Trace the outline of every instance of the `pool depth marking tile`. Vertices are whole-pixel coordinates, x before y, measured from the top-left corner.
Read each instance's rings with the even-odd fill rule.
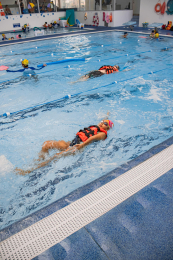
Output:
[[[0,243],[0,259],[18,259],[27,260],[37,256],[54,245],[60,242],[64,239],[107,212],[136,193],[173,168],[173,144],[149,159],[145,161],[113,180],[87,195],[56,212],[49,216],[14,235]]]

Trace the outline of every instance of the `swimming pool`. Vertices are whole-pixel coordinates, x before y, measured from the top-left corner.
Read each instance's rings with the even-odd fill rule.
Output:
[[[121,33],[108,32],[95,35],[70,36],[65,38],[49,40],[39,42],[22,44],[19,49],[14,46],[0,48],[1,65],[6,65],[13,69],[20,69],[20,59],[29,58],[31,67],[46,62],[69,58],[86,58],[85,62],[72,62],[48,66],[37,73],[37,77],[25,77],[18,73],[0,72],[1,78],[0,90],[1,94],[1,101],[0,114],[22,110],[20,113],[16,113],[9,117],[0,117],[1,143],[1,166],[0,170],[1,186],[0,192],[1,218],[1,229],[39,209],[64,196],[75,189],[102,176],[118,166],[136,157],[153,146],[158,144],[172,136],[172,119],[173,113],[172,98],[173,94],[172,87],[173,77],[171,73],[172,57],[172,39],[163,39],[159,41],[150,40],[131,34],[128,39],[121,38]],[[72,140],[79,129],[97,123],[106,115],[108,110],[110,114],[110,119],[114,122],[115,128],[108,132],[108,138],[103,142],[93,143],[84,150],[70,157],[63,158],[25,176],[16,175],[10,166],[19,167],[25,169],[33,165],[43,142],[47,140]],[[130,70],[114,74],[108,75],[82,82],[70,84],[89,71],[97,69],[106,64],[110,65],[119,64],[122,71],[123,67]],[[67,95],[78,94],[70,99],[57,100]],[[160,50],[168,46],[168,51]]]

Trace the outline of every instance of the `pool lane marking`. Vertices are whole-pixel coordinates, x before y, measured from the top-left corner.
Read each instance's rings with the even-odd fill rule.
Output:
[[[61,98],[51,101],[27,108],[19,110],[14,112],[10,112],[8,111],[0,115],[0,117],[6,117],[26,111],[30,112],[32,112],[27,110],[29,110],[43,107],[43,106],[54,103],[58,101],[62,101],[62,100],[71,98],[79,95],[82,94],[95,90],[106,87],[119,83],[126,81],[132,80],[138,78],[142,76],[153,74],[160,72],[164,70],[172,70],[172,68],[167,68],[159,70],[155,71],[152,71],[148,73],[144,74],[140,76],[134,77],[131,78],[118,81],[115,81],[106,85],[94,88],[81,92],[73,94],[69,94]]]
[[[63,208],[14,235],[5,240],[0,243],[0,259],[16,260],[21,259],[31,259],[39,255],[51,247],[55,245],[87,225],[126,200],[162,176],[173,168],[173,144],[167,148],[131,169],[113,180],[78,200]]]

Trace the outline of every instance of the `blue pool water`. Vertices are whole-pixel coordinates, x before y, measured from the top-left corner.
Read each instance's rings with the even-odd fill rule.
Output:
[[[20,73],[8,73],[4,71],[0,71],[0,105],[0,115],[6,112],[24,111],[6,118],[0,116],[0,141],[1,145],[0,154],[0,225],[1,229],[64,196],[70,192],[104,175],[116,167],[138,156],[152,147],[172,136],[173,98],[172,49],[173,44],[171,39],[154,40],[144,39],[132,34],[126,39],[121,38],[122,33],[114,32],[91,35],[71,36],[59,39],[54,39],[38,42],[28,43],[0,48],[0,65],[7,65],[13,70],[21,68],[20,60],[26,58],[30,61],[31,66],[36,66],[43,63],[70,58],[85,58],[86,61],[64,63],[48,66],[37,73],[36,77],[25,77]],[[98,123],[104,117],[109,110],[110,118],[114,123],[114,129],[108,132],[108,138],[104,141],[94,143],[72,156],[63,158],[25,176],[16,175],[12,168],[18,167],[24,169],[28,169],[33,166],[44,141],[49,140],[63,140],[68,141],[72,140],[79,129]],[[125,66],[128,71],[107,75],[84,82],[72,83],[88,72],[107,64],[112,65],[118,64],[122,70]],[[81,93],[71,98],[55,101],[67,95],[71,95]],[[167,52],[160,50],[168,46]],[[47,102],[50,104],[40,105]]]

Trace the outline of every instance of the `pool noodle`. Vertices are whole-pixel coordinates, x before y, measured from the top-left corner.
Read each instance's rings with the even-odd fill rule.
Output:
[[[37,29],[41,31],[42,30],[38,27],[35,27],[33,28],[35,32],[35,29]]]
[[[49,62],[45,64],[47,65],[51,65],[55,64],[68,62],[73,61],[85,61],[85,58],[80,58],[78,59],[71,59],[61,60],[53,62]],[[37,66],[37,67],[41,67],[44,65],[42,64],[38,65]]]

